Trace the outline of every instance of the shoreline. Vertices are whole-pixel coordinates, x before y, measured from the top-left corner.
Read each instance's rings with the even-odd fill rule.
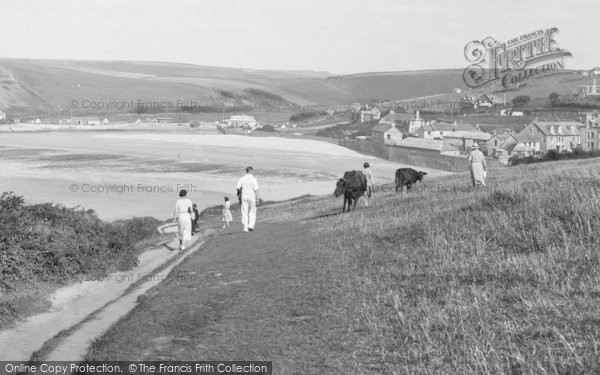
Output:
[[[10,124],[0,124],[0,132],[15,133],[35,133],[58,132],[73,132],[106,131],[132,131],[155,130],[159,131],[172,130],[186,130],[192,132],[200,130],[217,130],[217,124],[206,122],[201,122],[199,126],[191,127],[190,122],[152,123],[119,123],[92,125],[53,124],[32,124],[28,123]]]

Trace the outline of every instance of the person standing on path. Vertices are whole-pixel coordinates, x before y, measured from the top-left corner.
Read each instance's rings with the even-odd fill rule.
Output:
[[[259,203],[259,197],[258,193],[259,187],[256,178],[250,173],[254,170],[250,165],[246,169],[246,174],[238,180],[236,187],[239,191],[241,188],[241,220],[244,232],[253,231],[256,220],[257,207]]]
[[[473,143],[470,151],[467,158],[470,165],[471,179],[473,187],[486,186],[485,182],[486,172],[487,168],[484,155],[479,149],[479,144]]]
[[[191,200],[187,198],[187,191],[182,189],[179,193],[179,199],[177,200],[175,205],[174,222],[177,222],[178,226],[178,236],[180,244],[180,250],[185,250],[185,242],[191,239],[192,216],[193,208]]]
[[[367,161],[362,165],[364,166],[363,173],[365,175],[367,183],[367,188],[365,194],[365,205],[368,206],[373,196],[374,190],[375,185],[373,176],[370,169],[370,165]]]

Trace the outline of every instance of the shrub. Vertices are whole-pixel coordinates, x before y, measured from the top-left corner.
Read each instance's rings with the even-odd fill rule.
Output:
[[[521,164],[528,164],[533,163],[553,161],[564,160],[585,159],[589,158],[600,157],[600,151],[584,151],[579,148],[575,148],[572,152],[560,152],[553,149],[549,150],[546,154],[541,157],[532,157],[534,156],[522,157],[522,158],[515,155],[509,158],[509,165],[513,166]]]
[[[312,118],[327,115],[327,112],[323,111],[307,111],[303,112],[297,113],[289,117],[290,122],[298,122],[306,120]]]
[[[26,205],[23,198],[11,192],[0,194],[0,291],[9,291],[21,284],[42,281],[62,283],[75,278],[106,275],[108,272],[130,268],[138,263],[134,244],[144,239],[153,236],[160,222],[152,217],[136,218],[109,223],[102,222],[92,210],[84,210],[77,208],[68,208],[50,203]]]
[[[262,131],[267,132],[274,132],[276,131],[273,125],[267,124],[269,125],[265,125],[258,129],[256,129]]]

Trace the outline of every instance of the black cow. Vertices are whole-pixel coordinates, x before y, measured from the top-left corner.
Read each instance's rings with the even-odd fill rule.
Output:
[[[412,185],[418,181],[422,181],[423,177],[427,172],[417,171],[411,168],[401,168],[397,170],[395,176],[395,188],[397,193],[400,188],[402,191],[405,185],[408,193]]]
[[[344,193],[344,198],[343,213],[346,209],[346,203],[348,206],[348,210],[349,212],[352,204],[352,209],[355,209],[358,199],[365,194],[367,187],[367,181],[365,175],[360,171],[347,171],[342,178],[338,180],[334,194],[337,198]]]

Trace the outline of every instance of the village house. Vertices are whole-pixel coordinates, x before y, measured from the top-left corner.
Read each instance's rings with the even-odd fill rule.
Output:
[[[535,120],[525,128],[520,134],[541,135],[541,144],[540,151],[544,153],[552,149],[560,152],[563,151],[571,151],[581,143],[581,133],[580,126],[582,126],[581,122],[567,121],[543,121]]]
[[[600,95],[600,85],[597,85],[597,81],[595,78],[592,85],[578,85],[577,88],[577,92],[579,96],[587,97],[588,96],[595,96]]]
[[[512,129],[508,129],[503,132],[498,134],[495,130],[492,132],[492,136],[486,141],[485,149],[487,150],[486,155],[490,157],[497,157],[497,150],[499,149],[506,139],[513,135],[514,133]]]
[[[381,116],[381,111],[376,107],[371,107],[373,108],[365,107],[367,108],[361,110],[360,113],[360,122],[364,123],[367,122],[378,120],[380,120]]]
[[[522,157],[533,156],[541,151],[542,136],[539,134],[526,134],[520,133],[511,135],[505,139],[499,149],[505,151],[504,155]]]
[[[444,135],[443,139],[446,143],[451,144],[459,148],[460,150],[465,152],[469,150],[473,144],[477,144],[482,152],[487,155],[488,153],[487,146],[487,142],[492,136],[491,134],[478,130],[470,131],[458,130],[450,132]]]
[[[590,120],[581,128],[581,146],[583,151],[600,151],[600,121],[596,121]]]
[[[470,124],[466,123],[460,123],[456,122],[452,123],[436,121],[431,122],[423,125],[417,132],[418,137],[428,139],[442,139],[446,135],[452,132],[459,131],[476,131],[476,128]]]
[[[101,122],[99,118],[97,117],[88,117],[83,116],[79,117],[72,117],[70,120],[70,124],[77,125],[97,125]]]
[[[374,142],[386,144],[395,144],[403,139],[403,132],[394,125],[386,124],[377,124],[371,131],[371,141]]]
[[[392,109],[387,115],[381,118],[378,124],[393,125],[400,130],[406,135],[417,135],[419,130],[426,124],[425,120],[421,118],[418,110],[414,115],[409,113],[395,113]]]
[[[490,94],[482,93],[482,94],[472,100],[473,108],[477,110],[488,110],[492,109],[499,100],[496,96]]]
[[[253,129],[257,127],[257,122],[254,117],[255,116],[251,116],[243,114],[244,115],[235,115],[231,116],[229,120],[227,120],[227,124],[229,127],[233,127],[240,128],[240,127]]]
[[[418,131],[424,127],[426,123],[425,120],[420,117],[420,113],[421,112],[417,111],[415,113],[415,117],[413,118],[409,121],[408,132],[409,134],[414,135],[418,134]]]
[[[387,114],[380,119],[379,124],[384,125],[393,125],[407,135],[408,133],[409,124],[414,115],[407,113],[397,113],[392,110]]]

